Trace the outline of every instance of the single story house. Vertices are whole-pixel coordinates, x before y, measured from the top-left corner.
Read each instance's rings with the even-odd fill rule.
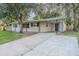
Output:
[[[30,20],[23,22],[23,32],[56,32],[54,31],[62,32],[66,31],[65,17],[57,17],[55,18],[44,19],[38,20]],[[11,23],[8,27],[7,25],[7,30],[17,32],[21,31],[20,30],[20,28],[19,23]]]

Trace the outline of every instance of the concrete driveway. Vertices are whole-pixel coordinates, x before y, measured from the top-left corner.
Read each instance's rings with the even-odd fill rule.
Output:
[[[24,38],[14,41],[1,45],[0,46],[0,56],[28,56],[28,55],[32,56],[35,55],[33,56],[39,55],[40,56],[45,55],[43,56],[47,55],[45,56],[49,55],[53,55],[52,56],[56,55],[57,56],[62,55],[60,56],[65,55],[70,56],[75,55],[73,56],[78,55],[78,47],[77,38],[75,37],[65,36],[57,35],[54,33],[39,33],[25,38]]]

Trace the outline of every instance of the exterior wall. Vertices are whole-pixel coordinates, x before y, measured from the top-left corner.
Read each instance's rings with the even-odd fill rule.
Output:
[[[11,31],[11,26],[6,26],[6,30]]]
[[[17,26],[17,27],[12,26],[12,31],[20,32],[18,31],[20,31],[20,27],[18,23]]]
[[[54,27],[55,28],[53,23],[52,25],[50,24],[48,22],[48,24],[45,22],[41,22],[40,25],[40,32],[45,32],[54,31]],[[29,24],[29,28],[23,28],[23,32],[39,32],[39,27],[33,26],[35,27],[31,27],[31,24]],[[19,32],[20,31],[20,27],[18,23],[17,26],[18,27],[14,27],[13,23],[12,25],[7,27],[7,30],[12,31]],[[49,26],[46,26],[47,25]],[[52,29],[51,27],[52,26]]]
[[[54,33],[55,29],[55,23],[51,23],[53,24],[50,24],[51,28],[51,32],[52,30]]]
[[[55,23],[50,24],[52,23],[41,22],[40,25],[40,32],[46,32],[55,31]],[[33,28],[29,22],[29,28],[23,28],[23,32],[39,32],[39,27],[35,26]],[[66,30],[66,25],[64,21],[60,21],[59,23],[59,27],[58,31],[61,32],[67,31]],[[13,25],[13,23],[11,26],[7,27],[7,30],[12,31],[19,32],[20,31],[20,27],[18,23],[16,29]],[[49,26],[46,26],[47,25]]]
[[[48,23],[42,22],[41,22],[39,26],[40,26],[40,32],[46,32],[51,31],[51,27],[49,23],[47,28],[46,25]],[[31,27],[31,26],[30,24],[28,29],[27,27],[27,31],[30,32],[39,32],[39,27]]]
[[[50,24],[46,23],[40,23],[40,32],[47,32],[51,31],[51,27]],[[49,26],[46,26],[47,25]]]
[[[39,32],[39,28],[37,27],[31,27],[26,30],[29,32]]]
[[[31,26],[31,23],[29,23],[29,28],[27,28],[27,32],[39,32],[39,27],[35,26]]]
[[[63,32],[66,31],[66,25],[64,21],[60,21],[59,26],[59,32]]]
[[[19,32],[20,30],[19,24],[18,23],[16,28],[15,29],[14,24],[10,25],[12,26],[7,26],[7,30],[10,31]]]

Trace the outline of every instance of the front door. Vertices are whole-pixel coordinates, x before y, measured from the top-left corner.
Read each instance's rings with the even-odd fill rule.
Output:
[[[55,31],[58,32],[59,28],[58,30],[59,26],[59,23],[56,23],[55,26]]]

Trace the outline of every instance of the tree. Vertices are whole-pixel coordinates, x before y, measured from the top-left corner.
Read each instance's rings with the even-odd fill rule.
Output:
[[[28,7],[27,4],[19,3],[18,4],[16,3],[14,4],[7,4],[7,18],[12,20],[13,18],[13,22],[15,20],[17,20],[20,25],[20,33],[24,32],[23,31],[23,23],[24,19],[27,15],[28,11]]]
[[[68,30],[72,30],[72,26],[71,26],[73,22],[71,19],[71,17],[67,17],[66,20],[66,26],[67,24],[66,29]]]
[[[6,8],[6,4],[0,4],[0,19],[1,19],[6,17],[6,12],[7,12]]]
[[[44,5],[46,4],[42,4],[38,3],[40,4],[36,4],[35,8],[32,9],[34,9],[37,16],[37,19],[40,20],[41,16],[45,15],[44,14]]]
[[[70,14],[72,9],[73,14],[74,15],[72,15],[74,20],[73,25],[73,31],[77,31],[77,25],[76,20],[77,22],[77,16],[76,16],[78,12],[77,12],[79,9],[79,4],[72,3],[70,4],[65,4],[66,10],[70,10]],[[70,17],[70,16],[69,15],[69,17]]]
[[[46,18],[57,15],[57,14],[61,14],[58,12],[56,7],[57,5],[56,4],[52,4],[52,3],[46,3],[45,5],[44,3],[35,4],[35,8],[33,8],[36,15],[35,19],[38,19],[38,20],[42,18]],[[53,5],[55,5],[54,7]],[[56,8],[56,9],[55,8]],[[54,10],[55,9],[55,10]],[[46,16],[46,17],[45,17]]]
[[[74,18],[74,26],[73,30],[76,31],[77,31],[77,25],[76,20],[77,22],[76,13],[77,15],[77,10],[79,10],[79,4],[72,4],[73,12],[74,16],[73,14]]]

